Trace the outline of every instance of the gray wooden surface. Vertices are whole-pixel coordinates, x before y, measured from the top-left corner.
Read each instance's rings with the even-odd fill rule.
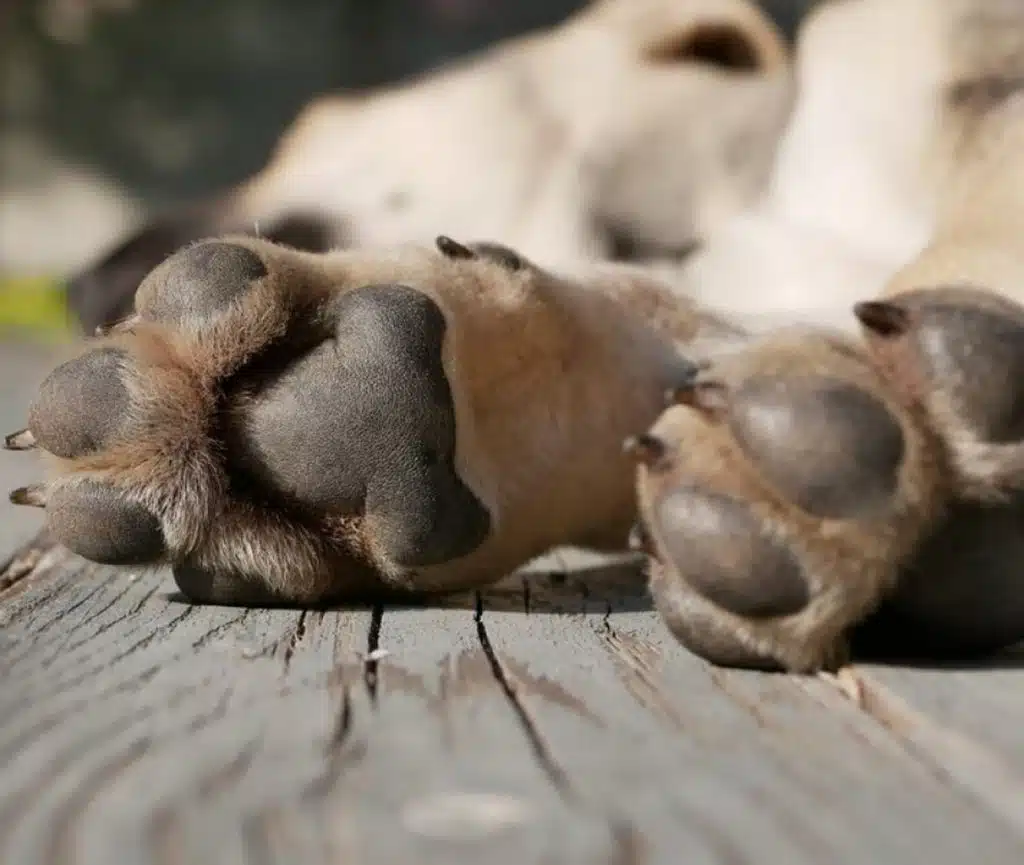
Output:
[[[194,607],[181,600],[166,572],[128,572],[93,566],[51,547],[28,521],[6,532],[0,554],[0,854],[1,865],[177,863],[351,863],[695,865],[827,865],[832,862],[871,865],[1020,865],[1024,853],[1024,653],[972,670],[855,666],[836,681],[712,669],[675,645],[652,610],[641,577],[634,567],[562,553],[486,592],[463,595],[431,608],[352,609],[312,612]],[[16,376],[5,374],[0,419],[14,429],[37,371],[21,352]],[[33,460],[3,458],[0,476],[6,488],[37,471]]]

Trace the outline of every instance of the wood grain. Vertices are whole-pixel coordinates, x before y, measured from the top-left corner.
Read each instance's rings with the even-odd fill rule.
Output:
[[[0,861],[13,863],[286,862],[470,862],[483,856],[496,863],[622,861],[615,826],[569,801],[541,760],[481,646],[472,610],[302,612],[193,607],[180,601],[164,573],[131,574],[90,566],[59,552],[44,552],[34,568],[6,592],[0,663],[4,685],[0,697]],[[402,662],[375,660],[388,647]]]
[[[518,689],[522,703],[567,776],[599,806],[633,824],[651,861],[679,862],[680,836],[685,837],[686,862],[816,863],[831,862],[942,862],[1017,862],[1024,853],[1019,833],[925,757],[907,749],[902,741],[818,680],[713,669],[670,642],[656,617],[630,612],[576,617],[571,627],[551,616],[522,616],[486,611],[482,618],[491,643],[515,682],[546,676],[590,713],[586,717],[546,698],[536,686]]]
[[[637,568],[574,555],[551,558],[485,592],[455,596],[433,607],[312,611],[195,607],[182,602],[166,574],[121,572],[90,565],[48,545],[44,538],[15,555],[16,569],[0,567],[0,671],[0,863],[44,863],[429,863],[612,863],[616,865],[732,863],[1013,863],[1024,861],[1024,834],[1006,803],[978,793],[979,782],[963,765],[819,680],[726,671],[708,667],[674,643],[656,616]],[[928,715],[924,696],[914,707],[933,729],[1012,761],[1021,741],[1017,705],[965,671],[958,683],[979,707],[1002,712],[998,736],[980,715]],[[945,680],[901,670],[903,692],[917,683],[935,695]],[[992,683],[1008,694],[1018,680],[1011,669]]]

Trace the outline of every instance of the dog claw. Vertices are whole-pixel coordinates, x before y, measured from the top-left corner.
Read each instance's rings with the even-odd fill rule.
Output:
[[[10,493],[9,498],[10,502],[16,505],[45,508],[47,503],[47,497],[45,487],[41,485],[33,485],[16,489]]]
[[[122,332],[130,329],[137,324],[142,319],[138,314],[134,314],[126,318],[112,324],[100,325],[96,327],[94,332],[95,336],[100,337],[108,335],[112,333]]]
[[[854,314],[863,326],[877,336],[886,337],[894,337],[902,335],[910,328],[911,323],[909,311],[898,304],[882,301],[866,301],[858,303],[854,306]]]
[[[37,441],[35,436],[30,429],[26,428],[6,436],[4,440],[4,449],[14,451],[19,451],[30,450],[36,447]]]
[[[653,545],[645,527],[642,523],[638,522],[632,526],[628,538],[628,547],[630,551],[652,555],[653,553]]]
[[[464,245],[445,235],[438,235],[435,242],[438,249],[445,257],[452,259],[473,259],[478,256],[474,251]]]
[[[646,433],[636,436],[632,436],[624,441],[623,452],[632,457],[638,462],[647,465],[651,465],[663,457],[667,451],[667,446],[662,440],[652,435]]]

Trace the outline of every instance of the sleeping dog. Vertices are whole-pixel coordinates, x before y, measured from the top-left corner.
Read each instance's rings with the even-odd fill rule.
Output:
[[[842,664],[852,642],[939,653],[988,651],[1024,637],[1024,597],[1016,571],[1022,467],[1016,373],[1024,316],[1014,294],[1019,265],[1014,233],[1024,213],[1023,99],[1015,96],[1024,55],[1024,9],[1003,0],[841,0],[823,5],[802,31],[799,49],[801,95],[763,199],[711,237],[706,250],[674,272],[588,260],[548,265],[513,245],[441,236],[431,245],[395,244],[317,254],[238,234],[202,241],[172,255],[142,280],[130,315],[45,380],[24,430],[8,436],[7,447],[42,449],[52,469],[46,482],[11,494],[17,503],[43,506],[55,538],[92,561],[134,565],[169,563],[182,592],[199,602],[312,604],[375,591],[439,592],[484,585],[556,545],[623,551],[639,511],[633,543],[648,554],[657,609],[683,644],[714,663],[808,672]]]
[[[302,250],[429,242],[440,226],[454,236],[494,237],[540,260],[587,257],[633,259],[682,257],[755,197],[767,177],[774,148],[793,102],[789,50],[776,26],[749,0],[595,0],[559,27],[511,40],[423,78],[362,94],[329,96],[313,101],[286,131],[265,169],[235,189],[150,221],[69,282],[69,305],[87,333],[128,313],[141,278],[171,253],[195,240],[232,233],[252,234]]]

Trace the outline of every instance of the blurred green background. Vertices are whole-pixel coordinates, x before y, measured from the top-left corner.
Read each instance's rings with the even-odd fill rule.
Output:
[[[280,132],[312,96],[331,90],[367,88],[417,75],[505,37],[553,24],[583,5],[586,0],[0,0],[0,327],[38,334],[59,333],[65,322],[60,284],[64,275],[80,267],[148,213],[237,182],[261,167]],[[764,0],[763,4],[790,34],[809,0]]]

